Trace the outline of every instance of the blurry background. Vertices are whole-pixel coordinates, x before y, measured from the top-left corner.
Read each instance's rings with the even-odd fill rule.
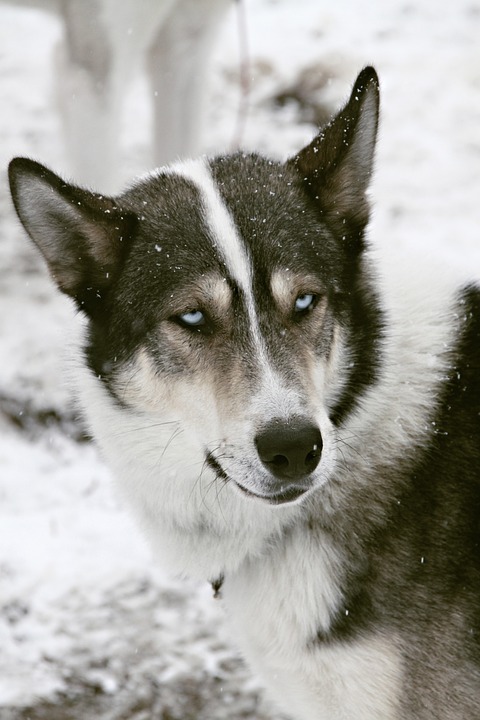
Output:
[[[7,190],[5,169],[12,156],[25,153],[72,177],[72,166],[63,143],[55,77],[64,27],[59,15],[8,2],[0,4],[0,699],[0,720],[153,720],[278,719],[262,701],[256,685],[237,656],[224,629],[220,604],[211,598],[211,588],[164,577],[113,491],[109,473],[85,436],[74,411],[68,384],[68,350],[78,321],[69,302],[55,293],[42,263],[16,222]],[[372,63],[379,72],[382,91],[382,120],[374,184],[375,210],[369,236],[381,253],[419,251],[452,267],[480,271],[480,1],[472,0],[440,3],[436,0],[370,0],[244,0],[249,52],[249,111],[241,138],[241,146],[285,159],[313,137],[317,125],[341,104],[362,65]],[[224,152],[237,144],[240,73],[239,35],[242,19],[232,1],[209,41],[213,55],[200,87],[206,113],[197,146],[204,152]],[[118,187],[154,165],[152,150],[154,92],[140,61],[119,99],[117,173],[107,181]]]

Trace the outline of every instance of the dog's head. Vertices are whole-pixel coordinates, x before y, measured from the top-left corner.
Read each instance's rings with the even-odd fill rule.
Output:
[[[364,231],[369,215],[366,193],[371,173],[378,117],[378,85],[375,71],[368,67],[359,75],[348,104],[306,149],[284,164],[244,154],[180,163],[145,176],[120,197],[111,198],[73,186],[34,161],[18,158],[9,165],[12,195],[20,220],[44,256],[59,288],[71,297],[90,320],[85,355],[91,377],[118,417],[142,429],[136,445],[137,458],[151,457],[149,473],[168,471],[180,482],[201,485],[203,478],[223,493],[239,492],[247,501],[274,505],[292,503],[327,481],[335,466],[335,429],[350,412],[375,373],[374,338],[379,327],[376,307],[363,266]],[[115,445],[110,438],[123,435],[107,418],[97,424],[101,442],[119,456],[128,442],[124,435]]]

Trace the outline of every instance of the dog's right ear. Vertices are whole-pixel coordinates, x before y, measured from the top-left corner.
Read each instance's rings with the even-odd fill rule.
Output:
[[[91,315],[103,300],[121,265],[135,218],[122,212],[117,206],[115,200],[83,189],[65,182],[58,176],[37,162],[24,158],[14,158],[9,165],[9,180],[13,202],[19,218],[28,234],[38,247],[46,260],[51,274],[61,291],[74,298],[78,306]]]

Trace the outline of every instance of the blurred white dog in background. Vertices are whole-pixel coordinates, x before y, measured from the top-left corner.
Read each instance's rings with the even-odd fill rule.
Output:
[[[11,4],[41,8],[60,15],[65,25],[64,42],[58,51],[55,72],[70,169],[77,181],[106,190],[116,188],[118,184],[120,156],[118,150],[123,98],[132,75],[141,62],[145,60],[153,106],[153,145],[150,165],[163,165],[177,158],[198,154],[202,122],[207,67],[216,34],[228,9],[233,6],[234,0],[111,0],[6,0]]]

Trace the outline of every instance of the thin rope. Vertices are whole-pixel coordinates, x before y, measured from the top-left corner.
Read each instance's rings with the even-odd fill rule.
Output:
[[[249,50],[249,40],[246,5],[245,0],[234,0],[237,7],[237,21],[239,56],[239,86],[240,90],[238,108],[236,118],[236,123],[231,146],[231,151],[237,150],[241,147],[243,140],[245,131],[249,108],[251,85],[251,60]]]

